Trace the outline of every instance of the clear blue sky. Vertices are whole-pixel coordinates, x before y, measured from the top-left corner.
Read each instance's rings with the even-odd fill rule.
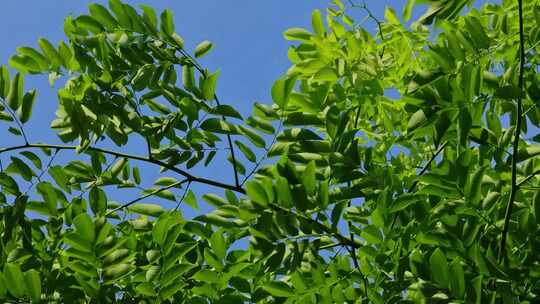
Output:
[[[222,69],[217,92],[223,102],[234,106],[244,114],[249,114],[254,101],[270,102],[270,88],[274,80],[284,73],[290,65],[286,54],[289,43],[283,39],[282,32],[291,27],[301,27],[310,28],[312,10],[317,8],[324,12],[331,0],[233,0],[187,0],[179,1],[152,0],[140,1],[125,1],[135,6],[140,3],[152,5],[158,11],[168,7],[174,12],[177,31],[186,41],[187,50],[191,50],[201,41],[207,39],[215,43],[215,48],[201,63],[211,70]],[[86,6],[90,1],[68,0],[42,1],[38,0],[2,0],[0,6],[0,36],[2,40],[0,47],[0,64],[7,64],[8,58],[15,53],[16,47],[25,45],[36,47],[38,37],[44,37],[56,44],[60,40],[65,38],[63,32],[63,18],[70,14],[76,15],[87,12]],[[39,141],[57,143],[61,142],[48,127],[54,116],[57,104],[55,89],[49,87],[45,76],[28,76],[25,89],[37,88],[39,93],[33,118],[26,128],[33,142]],[[392,0],[367,0],[368,5],[377,17],[382,19],[385,5],[392,5],[399,13],[404,1]],[[203,175],[228,180],[230,168],[221,163],[211,169],[196,170]],[[7,127],[0,126],[0,147],[16,144],[5,137]],[[143,178],[151,179],[158,176],[157,170],[148,167]],[[365,16],[363,11],[357,10],[351,13],[357,21]],[[131,152],[143,151],[136,144],[126,147]],[[114,200],[128,197],[109,192]],[[66,158],[74,156],[68,152],[62,152]],[[204,187],[194,187],[199,190],[211,191]],[[105,4],[107,1],[91,1]],[[2,159],[10,159],[6,154]],[[367,26],[375,28],[373,24]]]

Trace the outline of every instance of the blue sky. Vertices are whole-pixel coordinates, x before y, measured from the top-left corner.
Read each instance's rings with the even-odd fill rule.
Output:
[[[148,0],[146,1],[126,1],[135,6],[140,3],[150,4],[158,11],[168,8],[174,11],[176,30],[186,41],[186,50],[191,50],[200,42],[207,39],[215,44],[215,49],[200,62],[211,70],[221,69],[217,92],[222,102],[232,105],[245,115],[251,113],[251,105],[256,101],[270,103],[270,89],[273,81],[285,72],[289,66],[287,55],[288,42],[283,39],[282,32],[291,27],[301,27],[310,28],[311,12],[317,8],[324,12],[331,0],[269,0],[265,1],[237,0],[232,1],[214,0],[188,0],[180,1]],[[23,0],[3,0],[0,6],[0,35],[3,39],[0,45],[0,64],[7,64],[8,58],[15,53],[16,47],[25,45],[36,47],[38,38],[44,37],[56,44],[60,40],[65,38],[63,32],[63,19],[70,14],[76,15],[87,12],[86,6],[90,1],[57,0],[53,1]],[[27,76],[26,89],[37,88],[38,96],[33,118],[26,128],[32,142],[61,143],[48,127],[56,109],[56,88],[49,87],[45,76]],[[219,163],[209,169],[196,170],[202,175],[209,176],[230,182],[230,167]],[[400,12],[404,1],[382,1],[368,0],[367,4],[377,17],[382,18],[385,6],[390,5]],[[143,177],[152,180],[159,176],[159,172],[154,168],[142,165]],[[5,126],[0,131],[0,146],[13,146],[12,136],[6,137]],[[140,142],[135,142],[127,147],[115,148],[133,153],[142,152]],[[133,197],[113,191],[109,191],[110,196],[117,200]],[[208,191],[222,193],[218,190],[194,185],[194,189],[203,193]],[[365,16],[364,12],[356,10],[350,13],[358,21]],[[74,158],[71,152],[62,152],[59,160]],[[366,24],[370,28],[375,29],[375,24]],[[91,1],[106,4],[107,1]],[[2,159],[10,159],[5,154]]]

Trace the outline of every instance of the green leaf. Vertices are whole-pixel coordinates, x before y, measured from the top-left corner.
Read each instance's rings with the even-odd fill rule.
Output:
[[[203,96],[204,100],[213,100],[215,95],[217,82],[217,79],[220,73],[219,70],[214,73],[209,75],[201,80],[201,89]]]
[[[194,72],[194,67],[190,65],[183,65],[182,68],[182,78],[183,84],[186,89],[192,91],[195,87],[196,89],[196,84]]]
[[[324,36],[326,30],[323,21],[322,16],[320,10],[317,9],[313,11],[312,16],[312,26],[315,33],[319,36]]]
[[[227,249],[227,245],[224,237],[223,236],[223,231],[219,230],[216,230],[212,235],[210,239],[210,244],[213,251],[220,260],[223,260],[225,257]]]
[[[461,264],[460,258],[455,258],[450,265],[450,288],[453,294],[457,297],[463,298],[466,289],[465,282],[465,276],[463,268]]]
[[[194,54],[196,58],[200,58],[207,54],[213,47],[213,45],[210,41],[206,40],[197,45],[195,49]]]
[[[73,219],[73,224],[76,228],[77,233],[81,235],[84,239],[91,243],[94,241],[95,237],[95,228],[91,218],[88,214],[84,213],[81,213]]]
[[[265,146],[265,142],[263,138],[253,130],[242,125],[239,125],[240,132],[248,138],[248,140],[256,146],[262,148],[266,147]]]
[[[302,175],[302,181],[308,195],[311,195],[315,193],[316,189],[316,165],[314,161],[310,161],[306,167]]]
[[[272,98],[275,104],[276,104],[282,108],[285,108],[288,100],[291,93],[294,88],[296,81],[296,77],[289,77],[285,78],[282,78],[274,82],[271,92]]]
[[[175,28],[174,30],[173,14],[171,10],[167,9],[166,9],[161,13],[160,18],[161,23],[160,28],[162,33],[168,36],[169,36],[173,35]]]
[[[28,91],[24,96],[22,100],[22,105],[17,112],[18,115],[20,120],[23,124],[27,122],[30,118],[32,114],[32,111],[35,100],[37,93],[35,89],[34,90]]]
[[[71,194],[71,190],[68,185],[69,180],[68,180],[66,172],[65,172],[61,166],[51,166],[48,171],[49,175],[53,178],[57,185],[65,191]]]
[[[407,2],[405,6],[404,5],[403,16],[403,20],[407,23],[410,19],[412,15],[412,11],[414,7],[415,3],[415,0],[407,0]]]
[[[520,148],[518,151],[517,160],[519,161],[523,161],[538,155],[540,155],[540,144],[533,144],[531,145],[530,145],[525,148]]]
[[[269,204],[269,202],[265,191],[263,187],[258,181],[254,180],[251,180],[246,182],[245,186],[246,188],[246,192],[250,199],[257,203],[262,205],[265,206]]]
[[[431,268],[432,277],[433,277],[435,281],[443,287],[448,288],[450,285],[450,271],[448,265],[447,259],[444,253],[437,247],[432,254],[429,260]]]
[[[0,172],[0,184],[3,188],[3,190],[12,195],[19,196],[20,192],[17,182],[10,176],[4,173],[5,172]]]
[[[57,196],[53,186],[48,182],[41,182],[36,185],[36,188],[41,196],[42,196],[48,209],[51,214],[56,214],[57,212]]]
[[[286,40],[298,41],[309,42],[312,36],[312,34],[308,31],[302,28],[290,28],[284,32],[284,36]]]
[[[200,128],[205,131],[223,134],[238,134],[238,130],[236,126],[231,124],[224,120],[217,118],[209,118],[201,123]]]
[[[210,194],[203,194],[201,198],[208,203],[213,206],[217,208],[228,205],[229,204],[227,201],[220,197],[214,194]]]
[[[104,190],[100,188],[96,187],[93,187],[90,191],[89,196],[89,200],[91,208],[95,215],[96,214],[102,214],[106,212],[107,206],[107,198]]]
[[[477,168],[469,179],[465,189],[465,193],[467,197],[474,205],[478,205],[482,198],[481,186],[482,180],[484,176],[484,172],[487,167],[483,166],[478,168]]]
[[[117,21],[109,12],[105,7],[97,3],[92,3],[88,5],[89,11],[91,16],[101,24],[110,30],[114,29],[118,26],[118,22]]]
[[[4,277],[4,281],[9,292],[12,295],[16,298],[21,298],[25,295],[26,291],[26,285],[23,274],[19,266],[19,265],[8,263],[4,265],[4,272],[3,270]]]
[[[235,142],[236,145],[243,154],[248,160],[252,162],[256,162],[256,156],[255,154],[248,146],[241,142],[237,140]]]
[[[186,203],[194,209],[199,209],[195,195],[192,190],[188,190],[188,191],[184,199],[185,204]]]
[[[38,41],[40,48],[44,54],[48,59],[51,63],[54,70],[62,66],[63,62],[62,56],[60,54],[51,43],[47,40],[41,37]]]
[[[24,55],[13,55],[9,60],[9,65],[21,72],[27,72],[36,73],[41,71],[41,68],[38,62],[36,61],[31,57]]]
[[[119,175],[119,174],[124,168],[127,164],[128,162],[127,158],[123,157],[122,157],[112,166],[110,170],[112,175],[113,176],[115,177]]]
[[[41,300],[41,284],[40,273],[34,269],[30,269],[30,270],[24,273],[27,293],[30,297],[33,303],[39,303]]]
[[[273,281],[275,282],[270,282],[263,286],[263,289],[269,293],[273,296],[278,297],[290,297],[294,296],[294,291],[290,286],[283,282],[279,281]]]
[[[100,22],[99,22],[91,16],[86,15],[82,15],[78,17],[77,17],[74,21],[77,27],[87,30],[93,33],[94,34],[98,34],[104,31],[104,29]]]
[[[132,175],[136,184],[140,184],[141,182],[140,172],[138,167],[133,167],[132,171]]]
[[[407,127],[408,132],[410,132],[416,129],[425,123],[427,120],[426,116],[423,110],[419,110],[413,114],[410,118]]]
[[[133,88],[137,91],[141,91],[148,87],[150,84],[150,78],[151,80],[154,74],[155,66],[152,64],[145,64],[138,70],[136,74],[131,81]]]
[[[395,11],[392,7],[388,6],[385,9],[385,11],[384,16],[387,21],[392,24],[399,25],[400,23],[400,21]]]
[[[231,117],[236,118],[241,120],[243,119],[240,113],[230,105],[219,105],[217,106],[211,110],[212,114],[219,115],[227,117]]]
[[[16,110],[20,107],[22,103],[23,93],[23,86],[24,80],[23,76],[19,73],[17,73],[11,81],[9,91],[9,93],[6,98],[7,101],[9,106],[12,110]]]
[[[418,195],[413,193],[413,194],[406,193],[397,197],[395,201],[391,206],[390,210],[389,211],[390,213],[394,213],[405,209],[412,204],[413,204],[419,201],[419,197]]]
[[[160,205],[154,204],[137,203],[127,207],[128,210],[135,213],[149,216],[158,217],[166,211],[164,207]]]
[[[151,7],[147,5],[143,4],[139,4],[139,7],[143,10],[143,14],[142,17],[148,29],[149,29],[153,32],[157,32],[157,26],[158,22],[157,19],[157,15],[154,9]]]
[[[105,268],[103,274],[105,279],[112,280],[118,279],[119,278],[129,273],[134,267],[130,264],[124,263],[120,263],[122,264],[118,264],[110,266]]]
[[[20,159],[14,156],[10,157],[12,163],[6,170],[7,172],[11,172],[20,174],[26,181],[31,181],[32,177],[36,175],[30,167]]]
[[[29,47],[18,47],[17,49],[17,53],[21,55],[29,57],[38,64],[39,68],[39,71],[46,70],[48,69],[49,65],[49,63],[46,57],[33,48]]]
[[[167,187],[173,185],[180,182],[176,179],[171,177],[159,177],[154,183],[154,185]]]
[[[41,169],[42,167],[42,163],[40,158],[34,153],[30,151],[23,151],[19,153],[22,155],[33,163],[36,168]]]
[[[0,98],[4,98],[9,94],[10,84],[9,70],[4,66],[0,66]]]
[[[203,282],[214,283],[218,282],[219,278],[214,271],[203,269],[195,274],[192,278],[199,281]]]
[[[120,0],[109,0],[109,7],[113,13],[114,13],[119,24],[123,27],[127,29],[132,29],[132,25],[131,20],[129,16],[125,10],[124,5]]]

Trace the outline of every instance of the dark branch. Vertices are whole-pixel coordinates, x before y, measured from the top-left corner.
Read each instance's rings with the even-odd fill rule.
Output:
[[[519,82],[518,84],[520,93],[517,99],[517,114],[515,126],[513,146],[512,166],[511,171],[512,175],[511,178],[511,190],[505,214],[503,230],[502,231],[498,255],[498,261],[501,262],[505,254],[506,241],[515,198],[519,187],[517,181],[517,174],[518,152],[521,126],[522,122],[523,102],[522,100],[524,91],[524,68],[525,62],[524,33],[523,10],[523,5],[522,0],[518,0],[519,20],[520,51],[520,59]]]
[[[223,183],[205,178],[195,176],[186,171],[161,161],[140,156],[128,154],[96,147],[90,147],[86,150],[99,152],[120,157],[124,157],[129,159],[136,160],[157,165],[179,174],[183,176],[190,181],[205,184],[224,189],[228,189],[240,193],[245,194],[245,190],[238,186]],[[62,150],[76,150],[77,146],[58,145],[50,144],[25,144],[27,145],[14,146],[2,149],[0,149],[0,154],[11,151],[33,148],[46,148]]]

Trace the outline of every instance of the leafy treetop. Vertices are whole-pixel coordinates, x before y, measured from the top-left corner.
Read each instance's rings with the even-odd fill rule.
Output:
[[[283,36],[297,43],[289,49],[290,70],[271,87],[272,105],[255,103],[251,117],[243,117],[234,107],[221,103],[215,90],[219,72],[207,70],[196,61],[212,49],[213,44],[205,40],[189,53],[174,27],[172,11],[166,10],[158,14],[148,5],[136,9],[118,0],[110,0],[108,7],[90,3],[89,14],[66,18],[64,25],[67,40],[55,45],[41,38],[38,49],[22,46],[8,62],[18,73],[0,67],[0,117],[22,144],[0,148],[10,161],[0,171],[0,297],[4,302],[83,303],[532,303],[540,295],[540,243],[539,239],[540,197],[538,185],[540,138],[532,133],[540,126],[540,79],[537,72],[540,31],[540,1],[511,0],[484,4],[481,9],[465,8],[475,1],[408,1],[402,16],[387,7],[384,20],[377,19],[365,4],[335,0],[324,14],[317,10],[312,13],[312,29],[291,28]],[[24,127],[31,117],[37,92],[24,90],[24,74],[47,74],[51,82],[62,80],[55,120],[51,124],[62,143],[32,142]],[[194,174],[192,168],[203,165],[224,166],[213,161],[217,153],[226,153],[233,177],[226,182]],[[115,202],[108,199],[108,188],[141,190],[141,195],[131,201]],[[150,186],[141,179],[138,164],[154,165],[165,173]],[[349,16],[350,10],[360,10],[378,26],[375,35]],[[145,155],[135,155],[121,149],[134,138],[145,140]],[[213,209],[189,219],[183,208],[198,208],[198,196]],[[196,194],[189,188],[197,182],[225,192]],[[417,4],[429,3],[426,13],[417,20],[409,20]],[[173,201],[174,209],[148,202],[157,198]],[[68,162],[59,163],[55,156],[74,151]]]

